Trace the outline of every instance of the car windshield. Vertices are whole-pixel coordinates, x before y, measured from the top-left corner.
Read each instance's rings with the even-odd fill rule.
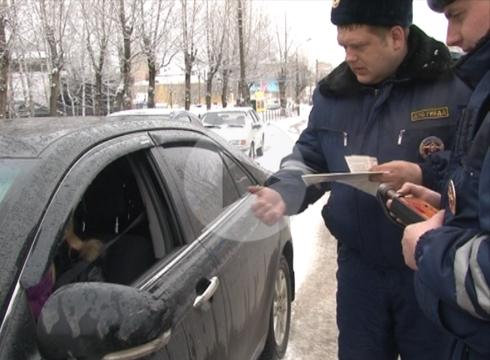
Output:
[[[216,112],[212,113],[209,113],[203,116],[203,125],[209,127],[245,127],[245,113],[241,112]]]

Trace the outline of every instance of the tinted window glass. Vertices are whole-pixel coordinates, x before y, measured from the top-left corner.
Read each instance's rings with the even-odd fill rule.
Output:
[[[178,179],[176,179],[180,184],[183,190],[183,196],[193,215],[201,225],[206,226],[211,222],[229,205],[238,200],[240,196],[220,154],[209,149],[197,147],[180,147],[164,148],[163,153],[168,164],[175,169]]]
[[[0,204],[4,198],[14,182],[19,176],[24,171],[31,166],[32,162],[28,160],[24,161],[12,160],[0,160]]]
[[[236,185],[238,191],[241,197],[245,196],[248,192],[248,187],[254,184],[252,182],[244,171],[231,159],[225,156],[224,156],[228,169]]]

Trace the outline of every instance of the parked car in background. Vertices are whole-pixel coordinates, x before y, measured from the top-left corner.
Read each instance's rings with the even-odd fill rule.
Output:
[[[33,117],[31,116],[40,117],[45,117],[50,115],[49,108],[44,105],[34,102],[30,105],[23,101],[15,101],[13,108],[12,117]]]
[[[281,106],[280,101],[279,99],[268,99],[266,105],[267,110],[275,110],[280,109]]]
[[[200,123],[198,116],[181,108],[143,108],[139,109],[135,109],[125,110],[114,112],[106,116],[113,118],[124,118],[129,117],[141,119],[151,119],[170,120],[170,119],[187,122],[196,123]]]
[[[0,261],[2,268],[0,279],[0,359],[173,359],[177,360],[216,359],[275,359],[284,355],[288,341],[292,300],[294,295],[293,250],[287,219],[272,228],[257,220],[250,209],[255,197],[247,192],[247,187],[262,184],[268,175],[245,155],[199,124],[181,121],[179,114],[164,121],[135,116],[95,118],[55,118],[21,119],[0,122]],[[84,256],[85,243],[100,244],[90,261]],[[80,237],[77,247],[72,244],[72,236]]]
[[[252,158],[263,155],[265,142],[265,128],[264,123],[255,110],[250,107],[229,107],[231,108],[218,109],[209,111],[201,117],[202,124],[218,134],[228,141],[232,145],[236,146]]]

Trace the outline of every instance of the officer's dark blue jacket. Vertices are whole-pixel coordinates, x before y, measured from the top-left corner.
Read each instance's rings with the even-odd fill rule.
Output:
[[[467,55],[457,66],[457,74],[475,89],[458,127],[458,135],[450,165],[450,178],[455,190],[455,201],[449,199],[448,190],[442,192],[442,202],[446,209],[444,226],[428,232],[421,237],[416,249],[416,257],[418,268],[415,277],[416,294],[422,310],[432,319],[457,337],[453,353],[453,359],[490,359],[490,150],[490,36],[487,36],[474,51]]]
[[[367,155],[376,157],[379,164],[396,159],[417,162],[423,161],[419,148],[425,138],[436,135],[448,148],[452,143],[458,118],[470,94],[468,86],[449,72],[450,57],[445,45],[428,37],[417,27],[411,26],[408,42],[409,52],[395,75],[375,87],[361,85],[344,62],[319,83],[313,97],[313,106],[307,127],[300,136],[293,149],[293,153],[282,160],[280,170],[274,175],[276,182],[270,186],[280,192],[287,205],[287,213],[292,214],[302,211],[308,204],[317,200],[323,192],[314,187],[304,188],[300,175],[305,173],[348,172],[345,155]],[[344,245],[360,253],[366,261],[375,266],[384,267],[404,267],[400,241],[402,233],[400,227],[390,222],[374,197],[346,185],[332,183],[330,197],[322,212],[326,224],[332,234]]]

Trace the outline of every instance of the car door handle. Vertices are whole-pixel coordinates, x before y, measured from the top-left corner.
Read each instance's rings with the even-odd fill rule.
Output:
[[[216,276],[212,278],[211,279],[208,286],[204,292],[200,295],[196,297],[193,306],[195,308],[200,308],[210,300],[215,293],[219,286],[219,280]]]
[[[147,343],[131,348],[111,353],[104,356],[102,360],[128,360],[139,359],[154,353],[162,349],[169,343],[171,335],[171,329],[169,329],[160,336],[153,340]]]

